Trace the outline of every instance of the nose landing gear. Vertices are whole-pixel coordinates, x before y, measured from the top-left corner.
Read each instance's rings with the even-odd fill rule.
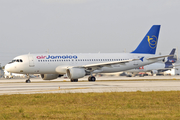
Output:
[[[28,79],[24,82],[28,83],[31,83],[29,74],[27,74]]]
[[[28,80],[26,80],[26,83],[30,83],[31,82],[28,78]]]

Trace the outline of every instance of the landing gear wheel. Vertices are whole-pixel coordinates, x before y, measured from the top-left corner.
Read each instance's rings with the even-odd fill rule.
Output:
[[[32,82],[28,79],[27,81],[26,79],[26,83],[30,83]]]
[[[78,79],[71,79],[71,82],[78,82]]]
[[[88,81],[92,82],[96,81],[96,78],[93,76],[89,76],[88,79]]]
[[[26,74],[28,78],[25,82],[27,83],[31,83],[29,74]]]

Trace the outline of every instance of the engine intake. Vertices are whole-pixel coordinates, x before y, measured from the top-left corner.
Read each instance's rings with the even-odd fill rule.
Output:
[[[71,79],[76,79],[84,77],[86,73],[84,69],[82,68],[70,68],[68,69],[67,70],[67,76]]]

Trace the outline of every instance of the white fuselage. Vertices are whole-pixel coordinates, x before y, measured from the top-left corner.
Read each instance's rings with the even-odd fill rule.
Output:
[[[160,70],[158,69],[164,70],[162,69],[167,69],[169,68],[165,68],[165,64],[163,63],[155,63],[148,65],[139,67],[134,69],[128,70],[126,71],[129,72],[137,73],[140,72],[150,72],[154,70]]]
[[[94,70],[93,73],[105,73],[118,72],[128,70],[146,65],[156,62],[163,59],[163,58],[154,59],[148,60],[145,58],[152,57],[156,57],[155,55],[147,54],[143,54],[123,53],[90,53],[88,54],[32,54],[22,55],[15,58],[14,57],[14,61],[20,60],[18,61],[20,62],[13,62],[6,65],[5,68],[8,71],[13,73],[32,74],[66,74],[66,69],[72,67],[81,67],[84,65],[112,62],[117,61],[122,61],[132,59],[139,59],[142,57],[144,57],[143,61],[141,60],[129,61],[131,62],[125,63],[115,64],[107,66],[100,67]],[[21,62],[19,61],[22,60]]]

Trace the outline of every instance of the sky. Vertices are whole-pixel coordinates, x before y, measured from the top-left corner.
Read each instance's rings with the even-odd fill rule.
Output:
[[[31,53],[45,53],[49,50],[49,53],[99,53],[97,52],[106,53],[112,53],[131,52],[136,48],[152,25],[161,25],[161,27],[156,54],[169,54],[173,47],[174,48],[180,49],[179,39],[180,17],[179,13],[180,11],[180,0],[0,0],[0,62],[2,66],[6,64],[14,58],[19,55]]]

